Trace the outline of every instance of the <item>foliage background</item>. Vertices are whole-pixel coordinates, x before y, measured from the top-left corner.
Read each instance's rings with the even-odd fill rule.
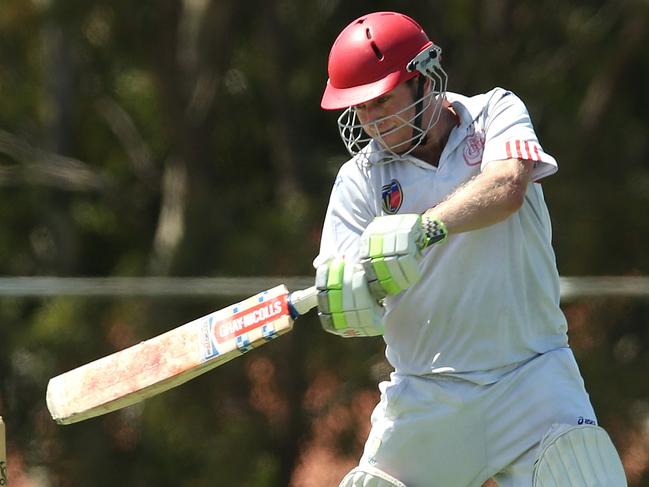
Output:
[[[399,10],[416,18],[442,47],[451,90],[471,95],[504,85],[526,100],[543,146],[558,159],[561,171],[543,184],[554,221],[554,239],[561,275],[647,275],[648,269],[649,140],[647,136],[649,99],[648,1],[644,0],[481,0],[431,1],[159,0],[4,0],[0,1],[0,271],[1,275],[122,276],[309,275],[333,176],[345,158],[332,115],[319,109],[329,47],[344,24],[372,10]],[[13,486],[208,486],[332,486],[355,463],[367,432],[369,412],[378,398],[375,383],[388,375],[381,340],[344,341],[322,333],[315,318],[306,318],[290,336],[140,406],[77,425],[58,427],[50,419],[43,399],[48,378],[229,303],[224,300],[88,299],[58,297],[43,299],[0,299],[0,412],[7,422],[10,475]],[[649,485],[649,308],[645,300],[599,299],[565,303],[572,343],[600,419],[620,450],[631,486]]]

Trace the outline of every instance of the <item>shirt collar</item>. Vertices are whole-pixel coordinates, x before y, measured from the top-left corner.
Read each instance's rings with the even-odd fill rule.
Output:
[[[474,123],[481,113],[483,109],[484,102],[483,104],[482,96],[468,97],[455,93],[447,92],[447,98],[460,118],[460,126],[468,126]]]

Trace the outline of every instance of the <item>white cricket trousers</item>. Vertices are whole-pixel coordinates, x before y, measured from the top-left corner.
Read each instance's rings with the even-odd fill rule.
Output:
[[[360,464],[375,466],[400,480],[409,487],[478,487],[492,475],[502,487],[531,487],[532,471],[538,447],[543,437],[553,424],[588,424],[596,419],[572,352],[569,348],[561,348],[539,356],[503,376],[498,382],[488,385],[480,385],[456,378],[429,376],[403,376],[393,373],[390,381],[379,384],[381,398],[372,415],[372,426]]]

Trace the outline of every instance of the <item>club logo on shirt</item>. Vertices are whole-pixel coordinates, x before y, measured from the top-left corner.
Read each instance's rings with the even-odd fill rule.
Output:
[[[476,132],[474,127],[472,124],[468,130],[469,132],[467,137],[463,154],[466,164],[470,166],[474,166],[481,163],[485,144],[485,134],[481,131]]]
[[[396,179],[392,179],[389,183],[382,186],[382,207],[385,213],[390,214],[396,214],[400,208],[403,200],[403,193],[400,184]]]

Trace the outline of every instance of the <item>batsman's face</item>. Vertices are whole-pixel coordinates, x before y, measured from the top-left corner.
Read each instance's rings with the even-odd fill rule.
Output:
[[[407,151],[413,136],[412,125],[416,115],[413,90],[407,83],[402,83],[389,92],[371,101],[354,107],[358,119],[367,135],[378,141],[385,147],[396,153]]]

